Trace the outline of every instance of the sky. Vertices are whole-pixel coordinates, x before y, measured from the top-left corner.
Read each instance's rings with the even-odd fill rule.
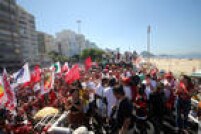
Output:
[[[121,51],[136,50],[139,52],[146,50],[147,38],[147,26],[151,25],[151,52],[158,54],[176,54],[197,53],[201,53],[201,0],[17,0],[17,3],[35,16],[36,26],[37,30],[49,33],[54,35],[64,29],[70,29],[76,31],[78,31],[76,20],[81,20],[81,33],[84,34],[87,39],[94,42],[101,48],[108,48],[115,49],[119,47]]]

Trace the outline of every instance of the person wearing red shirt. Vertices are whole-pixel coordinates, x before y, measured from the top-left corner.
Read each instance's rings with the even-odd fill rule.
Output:
[[[54,104],[54,100],[55,101],[57,97],[55,92],[52,90],[51,90],[49,94],[49,103],[50,105]]]
[[[193,92],[193,85],[190,78],[188,76],[184,75],[183,76],[182,74],[181,79],[176,91],[176,95],[178,96],[176,108],[177,108],[177,116],[176,120],[177,126],[179,127],[179,131],[180,130],[186,131],[186,130],[188,126],[188,115],[190,111],[191,107],[191,95]]]
[[[144,93],[146,86],[143,84],[142,84],[139,89],[136,96],[135,100],[134,105],[136,109],[136,113],[137,123],[136,122],[138,129],[139,127],[140,133],[142,133],[146,131],[145,128],[145,122],[147,118],[147,98],[145,92]]]

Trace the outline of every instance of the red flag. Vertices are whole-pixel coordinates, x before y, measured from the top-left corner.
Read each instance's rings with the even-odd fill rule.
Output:
[[[34,68],[34,70],[31,74],[31,82],[37,83],[38,82],[41,80],[41,70],[39,66],[37,64]]]
[[[65,81],[69,84],[70,84],[79,79],[80,79],[79,68],[78,64],[77,64],[73,66],[70,71],[66,74],[65,79]]]
[[[36,83],[40,82],[41,78],[41,70],[39,66],[40,65],[36,65],[34,68],[33,72],[31,74],[31,80],[29,82],[23,83],[22,88],[28,87],[28,86],[32,89]]]
[[[11,110],[13,110],[15,106],[15,96],[14,92],[11,88],[10,83],[8,79],[8,75],[7,74],[6,69],[4,69],[3,74],[3,81],[5,92],[7,96],[7,98],[6,107]]]
[[[92,64],[92,62],[91,57],[88,57],[85,61],[85,69],[88,70],[89,70]]]

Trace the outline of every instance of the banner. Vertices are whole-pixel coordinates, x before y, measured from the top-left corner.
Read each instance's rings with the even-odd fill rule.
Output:
[[[54,72],[53,71],[45,70],[43,76],[42,85],[41,89],[42,87],[42,94],[47,93],[51,90],[49,89],[52,89],[54,85]]]

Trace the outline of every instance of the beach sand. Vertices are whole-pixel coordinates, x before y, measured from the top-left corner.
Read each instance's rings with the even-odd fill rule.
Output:
[[[189,75],[190,74],[194,71],[200,70],[201,68],[201,59],[182,59],[166,58],[152,58],[151,57],[150,62],[153,64],[157,66],[160,70],[162,69],[166,71],[171,71],[176,75],[180,75],[181,73]]]

